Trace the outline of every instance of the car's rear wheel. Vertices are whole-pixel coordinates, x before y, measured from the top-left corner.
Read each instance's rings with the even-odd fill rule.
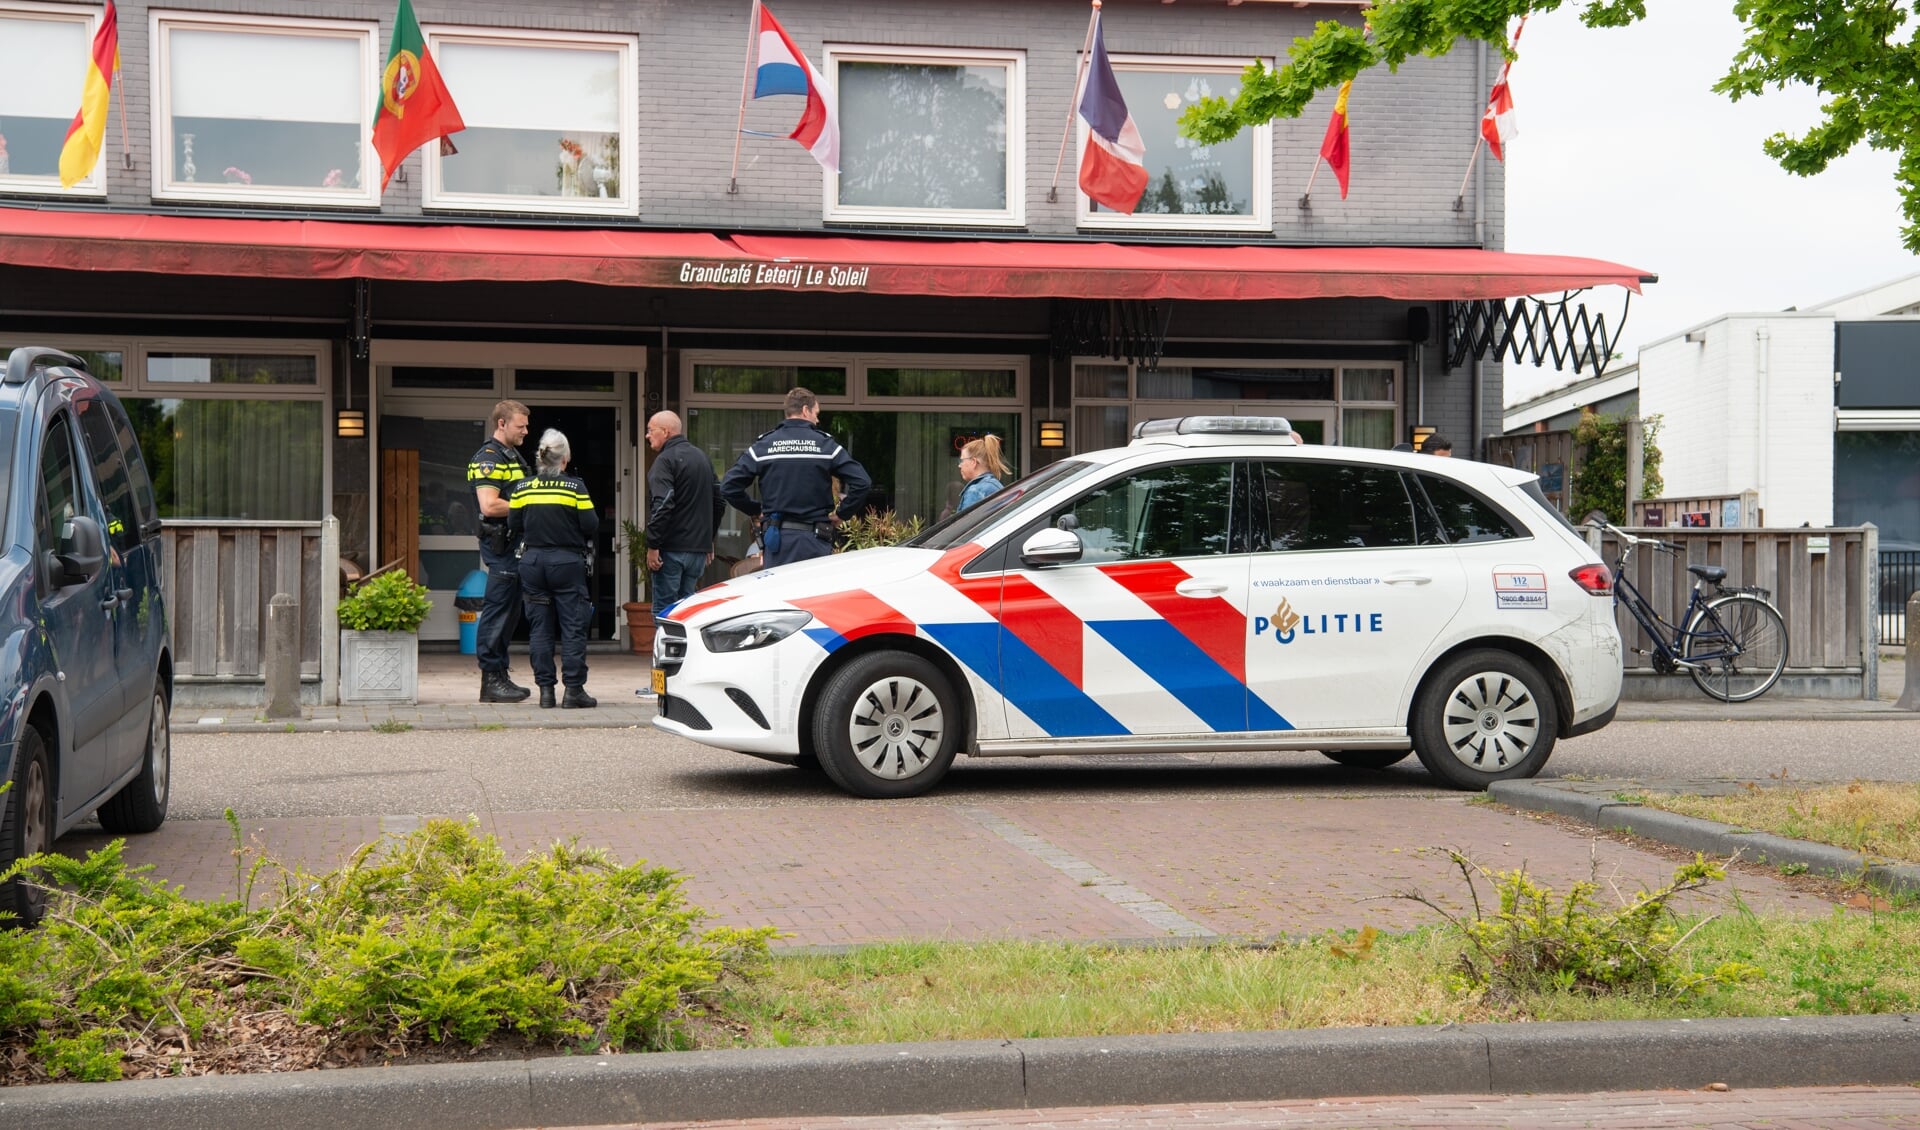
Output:
[[[147,833],[157,830],[166,820],[170,794],[170,708],[164,685],[157,681],[153,691],[150,707],[149,732],[141,771],[99,809],[97,815],[104,830],[112,834]]]
[[[0,799],[0,869],[23,858],[52,849],[54,819],[52,773],[41,731],[30,725],[24,728],[15,750],[11,787]],[[44,915],[48,892],[24,876],[17,876],[0,886],[0,926],[32,926]]]
[[[1556,706],[1544,677],[1532,664],[1508,652],[1478,649],[1455,657],[1433,671],[1415,704],[1411,728],[1415,750],[1426,768],[1450,787],[1482,790],[1494,781],[1534,777],[1545,764],[1554,745],[1557,728]]]
[[[1323,750],[1321,754],[1337,763],[1348,767],[1370,769],[1382,769],[1392,766],[1409,756],[1413,752],[1410,748],[1403,750]]]
[[[929,791],[946,773],[957,751],[962,721],[949,681],[933,663],[907,652],[883,651],[860,656],[828,677],[814,719],[814,745],[823,768],[836,784],[854,795],[873,798],[909,797]]]

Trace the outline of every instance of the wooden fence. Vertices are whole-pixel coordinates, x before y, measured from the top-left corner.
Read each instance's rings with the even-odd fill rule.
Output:
[[[1749,490],[1738,494],[1691,497],[1668,497],[1633,500],[1630,521],[1631,526],[1653,528],[1661,527],[1694,528],[1757,527],[1761,525],[1757,491]]]
[[[1682,547],[1678,556],[1639,546],[1626,570],[1627,578],[1670,623],[1683,616],[1695,578],[1686,570],[1689,565],[1717,565],[1727,568],[1726,587],[1757,586],[1766,589],[1784,619],[1789,637],[1786,677],[1860,679],[1863,698],[1877,693],[1877,623],[1871,585],[1877,554],[1877,530],[1870,528],[1813,528],[1629,529],[1629,533],[1656,538]],[[1651,650],[1651,642],[1623,607],[1617,613],[1628,673],[1651,671],[1651,658],[1634,652]],[[1588,539],[1611,568],[1619,551],[1616,537],[1589,528]]]
[[[332,625],[338,598],[338,536],[335,522],[166,521],[164,525],[162,582],[168,602],[176,681],[263,682],[269,600],[277,593],[293,594],[300,602],[300,671],[303,681],[319,680],[322,701],[330,701],[334,646],[321,624]]]
[[[1487,462],[1532,472],[1540,476],[1542,490],[1550,502],[1564,513],[1571,513],[1573,480],[1583,464],[1582,448],[1574,443],[1572,433],[1562,430],[1491,437],[1485,441]]]

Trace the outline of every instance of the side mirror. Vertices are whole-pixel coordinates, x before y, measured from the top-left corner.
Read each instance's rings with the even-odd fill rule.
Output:
[[[1021,551],[1021,559],[1024,565],[1037,568],[1070,563],[1080,560],[1083,552],[1083,546],[1077,534],[1069,530],[1043,528],[1032,535],[1024,544]]]
[[[57,586],[64,587],[84,583],[93,579],[99,572],[106,558],[105,540],[99,524],[89,516],[77,515],[68,519],[62,529],[58,547],[54,556],[58,565]]]

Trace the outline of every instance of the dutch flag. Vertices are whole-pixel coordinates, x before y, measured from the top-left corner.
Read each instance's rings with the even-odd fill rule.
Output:
[[[1132,215],[1148,184],[1143,140],[1125,104],[1104,47],[1103,22],[1096,13],[1091,59],[1078,112],[1089,130],[1079,169],[1079,187],[1091,200],[1120,212]]]
[[[756,99],[779,95],[804,95],[806,102],[801,118],[789,137],[802,145],[823,168],[837,173],[839,169],[839,136],[836,117],[823,94],[824,78],[807,59],[764,5],[756,5],[758,15],[756,69],[752,98]]]

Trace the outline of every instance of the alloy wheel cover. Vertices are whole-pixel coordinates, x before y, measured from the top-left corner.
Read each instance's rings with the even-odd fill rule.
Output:
[[[909,676],[889,676],[872,682],[856,699],[848,721],[848,738],[855,758],[866,772],[879,779],[902,780],[916,776],[933,764],[946,736],[947,724],[938,696],[925,684]]]
[[[1493,773],[1504,771],[1524,759],[1536,744],[1541,728],[1540,704],[1524,682],[1509,673],[1491,670],[1473,673],[1458,683],[1451,691],[1443,708],[1442,730],[1449,752],[1465,766],[1480,772]]]

